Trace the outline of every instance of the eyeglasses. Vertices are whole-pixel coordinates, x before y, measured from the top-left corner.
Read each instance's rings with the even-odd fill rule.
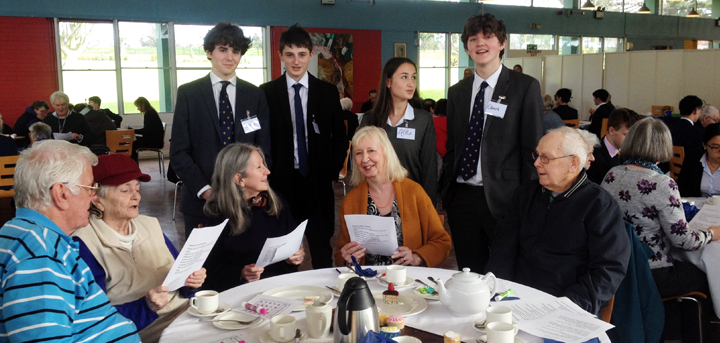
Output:
[[[563,156],[552,158],[549,157],[544,155],[540,155],[536,152],[532,152],[532,154],[533,160],[537,160],[539,158],[542,164],[548,164],[550,161],[562,158],[575,156],[574,154]]]
[[[76,186],[86,189],[90,194],[91,196],[95,196],[97,193],[100,185],[97,183],[93,183],[93,185],[91,186],[84,185],[80,184],[76,184]],[[61,182],[61,183],[66,185],[69,183],[67,182]],[[52,186],[49,188],[52,189]]]
[[[707,150],[714,152],[716,152],[720,151],[720,146],[714,145],[709,145],[708,147],[707,145]]]

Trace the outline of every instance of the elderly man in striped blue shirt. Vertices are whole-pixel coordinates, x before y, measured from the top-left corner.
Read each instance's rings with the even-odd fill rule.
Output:
[[[88,224],[90,202],[96,197],[97,186],[93,184],[92,165],[97,164],[97,157],[84,147],[63,141],[46,140],[23,152],[16,166],[14,183],[17,208],[16,217],[4,225],[0,230],[0,342],[58,341],[67,342],[140,342],[135,325],[116,311],[106,295],[96,283],[88,267],[78,254],[78,244],[68,236],[74,231]]]

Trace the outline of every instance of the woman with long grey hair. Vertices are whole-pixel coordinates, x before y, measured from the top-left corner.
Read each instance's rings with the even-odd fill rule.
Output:
[[[217,219],[217,223],[229,218],[228,223],[210,254],[204,266],[208,271],[208,277],[205,283],[205,288],[221,291],[246,283],[269,277],[297,271],[297,266],[303,261],[305,253],[302,247],[292,256],[286,260],[261,268],[255,265],[266,239],[285,235],[293,231],[296,226],[286,202],[280,195],[273,192],[268,183],[267,178],[270,173],[266,165],[263,152],[260,148],[247,144],[237,143],[226,146],[217,156],[211,187],[214,191],[204,207],[205,214]]]

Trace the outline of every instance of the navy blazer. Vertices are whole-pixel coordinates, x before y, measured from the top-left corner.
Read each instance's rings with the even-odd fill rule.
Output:
[[[611,157],[603,138],[600,143],[600,146],[595,149],[593,153],[595,158],[587,172],[589,180],[597,184],[601,184],[605,176],[610,169],[621,164],[621,158],[618,153],[613,157]]]
[[[496,220],[501,219],[510,204],[513,190],[523,182],[539,178],[531,155],[535,150],[540,139],[543,135],[543,105],[539,82],[530,76],[509,69],[503,66],[492,96],[493,101],[505,97],[504,103],[507,107],[504,119],[489,115],[484,125],[481,147],[481,169],[485,194],[489,208]],[[443,204],[447,205],[451,203],[454,181],[459,174],[461,152],[465,137],[470,116],[470,109],[472,98],[473,76],[460,81],[448,90],[447,126],[447,152],[443,160],[444,169],[443,192]]]
[[[599,138],[601,138],[602,124],[603,119],[607,119],[615,108],[611,103],[607,102],[601,106],[593,113],[590,126],[588,127],[588,131],[595,134]]]
[[[172,142],[170,152],[171,166],[183,182],[183,190],[180,209],[183,213],[204,217],[203,208],[205,200],[198,198],[197,193],[205,186],[211,184],[216,157],[223,147],[218,113],[209,74],[204,77],[180,86],[177,92],[177,99],[172,128]],[[248,143],[262,148],[269,166],[273,163],[268,152],[271,150],[269,113],[265,95],[258,87],[238,78],[236,82],[235,123],[234,141]],[[262,129],[249,133],[244,132],[241,121],[248,116],[257,116]]]

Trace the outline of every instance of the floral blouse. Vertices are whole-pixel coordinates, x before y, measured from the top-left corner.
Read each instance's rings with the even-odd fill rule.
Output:
[[[393,204],[391,212],[384,216],[387,217],[391,216],[394,218],[397,238],[398,246],[403,246],[402,222],[400,216],[396,198],[393,198]],[[366,254],[365,259],[365,265],[392,265],[395,261],[390,256],[369,254]],[[381,216],[379,211],[371,196],[368,191],[368,207],[367,214],[370,215]]]
[[[673,258],[670,252],[670,245],[685,250],[696,250],[701,248],[712,240],[712,234],[707,230],[694,231],[688,227],[676,182],[667,175],[663,175],[648,169],[636,169],[621,165],[612,168],[606,175],[601,185],[605,189],[616,199],[623,213],[624,220],[632,224],[639,239],[653,250],[654,254],[649,260],[651,269],[673,266]]]

